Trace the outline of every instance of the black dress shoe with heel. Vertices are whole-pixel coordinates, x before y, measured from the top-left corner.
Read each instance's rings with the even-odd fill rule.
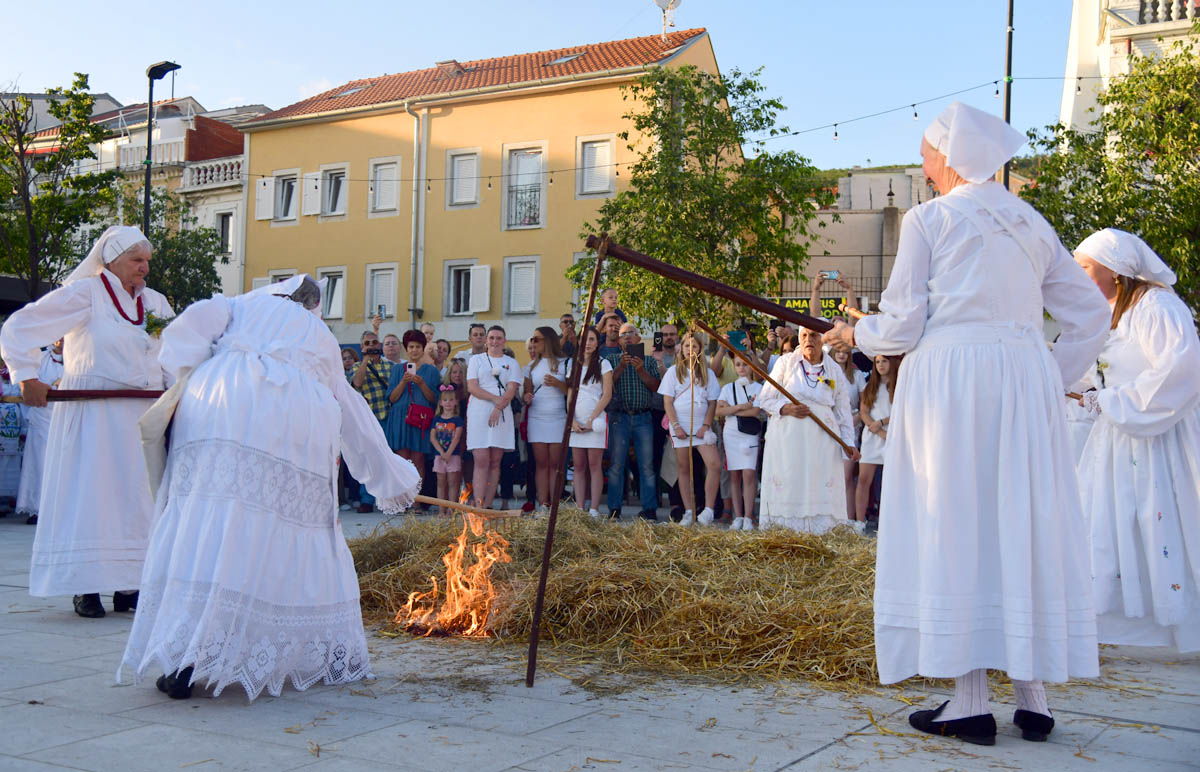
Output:
[[[136,610],[139,596],[139,590],[129,593],[119,592],[114,592],[113,599],[114,612],[124,612]]]
[[[943,712],[950,701],[945,701],[937,709],[917,711],[909,716],[910,725],[918,730],[931,734],[958,738],[969,743],[988,746],[994,745],[997,728],[994,718],[991,714],[987,714],[943,721],[938,721],[937,717]]]
[[[1052,716],[1047,716],[1036,712],[1019,709],[1014,713],[1013,721],[1022,731],[1023,740],[1034,742],[1045,742],[1054,727],[1054,720]]]
[[[106,613],[101,601],[98,593],[89,593],[91,594],[75,595],[73,598],[73,604],[75,612],[80,616],[87,618],[99,618],[104,617]]]

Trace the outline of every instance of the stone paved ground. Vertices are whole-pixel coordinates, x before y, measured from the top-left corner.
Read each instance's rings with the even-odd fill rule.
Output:
[[[758,683],[733,687],[695,680],[627,681],[601,673],[571,678],[546,664],[532,690],[523,686],[524,651],[485,643],[370,638],[376,680],[348,687],[317,687],[247,704],[244,694],[232,688],[217,698],[170,701],[149,683],[114,685],[113,677],[130,624],[131,615],[110,613],[102,620],[84,620],[72,614],[69,598],[37,599],[28,596],[27,566],[34,528],[11,516],[0,521],[0,770],[310,770],[368,772],[388,770],[600,770],[604,772],[695,769],[754,770],[1184,770],[1200,768],[1200,658],[1151,649],[1104,649],[1106,678],[1098,684],[1078,683],[1051,690],[1058,726],[1047,744],[1024,743],[1011,722],[1012,694],[994,707],[1002,730],[995,747],[985,748],[911,734],[906,719],[910,701],[934,706],[944,697],[937,689],[916,687],[857,696],[823,692],[800,683]],[[350,535],[377,525],[379,515],[347,515],[343,526]]]

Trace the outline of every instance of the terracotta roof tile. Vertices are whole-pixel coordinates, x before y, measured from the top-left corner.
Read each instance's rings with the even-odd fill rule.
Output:
[[[655,64],[669,58],[679,48],[705,33],[704,27],[668,33],[666,42],[658,35],[480,60],[462,62],[458,74],[452,74],[450,65],[351,81],[320,94],[261,116],[248,124],[399,101],[411,98],[510,84],[534,84],[538,81],[560,76],[598,74],[614,69]],[[551,63],[579,53],[579,55],[557,64]]]

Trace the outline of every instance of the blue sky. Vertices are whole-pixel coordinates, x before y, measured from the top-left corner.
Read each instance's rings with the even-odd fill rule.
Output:
[[[463,0],[437,3],[340,1],[143,3],[115,6],[67,0],[56,5],[52,20],[38,3],[22,3],[5,11],[7,37],[0,53],[0,91],[15,84],[28,92],[68,83],[75,70],[90,73],[93,90],[107,92],[126,104],[145,100],[145,66],[167,58],[180,63],[175,94],[194,96],[208,108],[263,102],[275,109],[354,78],[429,67],[437,60],[485,58],[658,33],[662,16],[651,0]],[[684,0],[676,15],[677,28],[705,27],[710,31],[721,70],[762,68],[766,91],[789,106],[782,122],[797,131],[904,105],[901,112],[840,126],[836,143],[829,128],[771,142],[769,147],[794,149],[822,168],[917,161],[921,130],[950,99],[917,106],[917,122],[907,104],[983,83],[988,86],[957,98],[1000,115],[1003,99],[994,99],[992,82],[1004,74],[1006,0],[883,2],[879,0]],[[1070,19],[1070,0],[1015,0],[1014,76],[1055,78],[1014,83],[1013,125],[1022,130],[1057,120]]]

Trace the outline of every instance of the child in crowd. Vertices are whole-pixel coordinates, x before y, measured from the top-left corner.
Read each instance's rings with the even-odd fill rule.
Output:
[[[715,375],[710,368],[701,343],[693,334],[689,333],[681,339],[680,352],[673,367],[668,369],[661,381],[658,391],[662,396],[678,465],[679,488],[685,511],[680,523],[689,526],[695,519],[702,525],[711,524],[720,481],[720,458],[716,448],[716,435],[713,429],[719,386]],[[698,450],[705,465],[705,507],[696,519],[693,514],[695,501],[690,464],[692,446]]]
[[[734,382],[726,384],[721,390],[717,401],[716,416],[724,418],[723,441],[730,480],[734,519],[730,530],[754,530],[757,521],[754,515],[754,505],[757,486],[757,462],[766,413],[757,408],[754,402],[763,386],[754,380],[754,374],[749,365],[740,359],[735,359],[733,365],[737,376]]]
[[[615,315],[622,324],[628,321],[626,314],[618,307],[618,294],[616,289],[610,288],[606,288],[601,291],[600,299],[602,307],[594,314],[593,323],[599,325],[599,321],[607,316]]]
[[[454,387],[448,384],[440,386],[438,410],[430,430],[430,440],[436,455],[434,459],[433,468],[437,476],[437,496],[442,499],[457,500],[462,477],[462,462],[461,449],[465,432],[465,422],[459,414],[459,402]],[[444,507],[440,514],[449,515]]]
[[[864,424],[856,497],[855,527],[861,529],[865,527],[867,510],[872,486],[877,468],[882,466],[892,401],[897,380],[896,369],[888,357],[879,354],[874,360],[874,367],[860,397],[860,416]],[[886,382],[886,389],[880,387]]]

